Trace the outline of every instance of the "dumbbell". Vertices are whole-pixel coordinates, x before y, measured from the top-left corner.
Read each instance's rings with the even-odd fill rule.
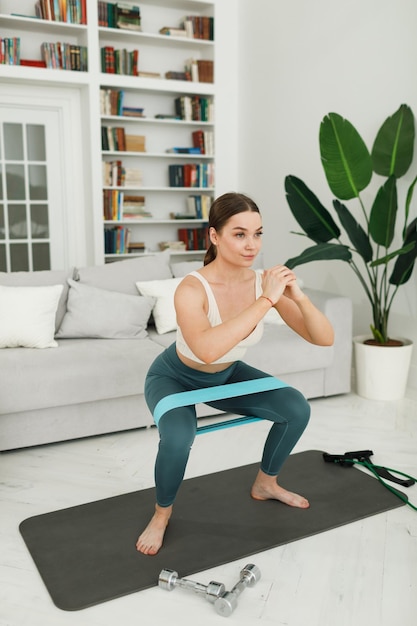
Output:
[[[178,578],[178,574],[176,571],[169,569],[163,569],[160,573],[158,583],[159,587],[160,587],[171,592],[175,587],[179,587],[190,590],[194,592],[205,596],[205,599],[212,603],[213,603],[222,595],[227,591],[224,584],[214,581],[210,581],[208,585],[204,585],[198,582],[183,578]]]
[[[215,600],[214,605],[216,612],[220,615],[227,617],[232,614],[236,607],[238,598],[245,588],[254,586],[259,580],[261,576],[260,568],[253,564],[248,564],[241,570],[240,574],[241,578],[232,589],[233,590],[227,592],[217,599]]]

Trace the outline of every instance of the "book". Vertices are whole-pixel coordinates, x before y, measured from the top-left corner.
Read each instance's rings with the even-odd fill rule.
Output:
[[[198,147],[173,147],[165,150],[168,153],[191,154],[201,154],[201,149]]]
[[[171,27],[164,27],[159,30],[160,34],[168,36],[183,37],[188,37],[187,32],[185,28]]]
[[[159,78],[161,77],[160,73],[156,72],[146,71],[138,71],[138,74],[136,74],[140,77],[155,78]]]
[[[146,152],[146,147],[145,145],[146,141],[146,136],[125,134],[125,141],[126,151],[133,152]]]

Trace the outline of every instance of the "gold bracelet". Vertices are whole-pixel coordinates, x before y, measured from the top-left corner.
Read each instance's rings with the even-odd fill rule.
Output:
[[[270,302],[270,303],[273,308],[274,304],[273,302],[269,297],[262,295],[259,297],[266,299]]]

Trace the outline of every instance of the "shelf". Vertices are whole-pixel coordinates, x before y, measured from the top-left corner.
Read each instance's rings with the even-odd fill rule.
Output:
[[[106,259],[113,259],[130,258],[146,256],[153,256],[160,253],[160,250],[149,250],[149,251],[137,253],[128,253],[124,254],[120,253],[112,253],[114,254],[106,253],[105,256]],[[169,249],[170,256],[195,255],[204,255],[206,252],[206,250],[177,250]]]
[[[210,96],[214,95],[214,84],[189,81],[174,80],[170,80],[162,78],[153,78],[139,77],[117,74],[101,73],[99,79],[102,87],[141,90],[157,93],[163,92],[168,94],[175,95],[187,94]]]
[[[207,193],[214,192],[214,187],[136,187],[122,186],[114,187],[108,186],[104,186],[101,188],[111,190],[129,191],[148,192],[183,192],[195,194],[196,193]]]
[[[80,72],[82,71],[56,69],[0,64],[0,77],[11,82],[28,83],[35,83],[41,85],[54,85],[61,83],[67,86],[72,86],[89,85],[91,80],[89,72]]]
[[[0,26],[4,28],[5,27],[15,28],[21,31],[38,32],[43,30],[46,35],[50,34],[65,35],[63,34],[74,35],[85,34],[87,30],[87,25],[81,24],[76,24],[65,22],[61,22],[49,20],[45,20],[34,17],[21,17],[8,14],[0,14]]]
[[[193,160],[214,160],[214,155],[198,154],[170,153],[161,153],[139,152],[117,151],[102,151],[102,156],[114,157],[118,157],[119,159],[123,156],[138,157],[160,159],[170,159]]]
[[[214,125],[214,121],[190,121],[179,119],[164,119],[141,117],[122,116],[106,115],[102,115],[100,119],[104,122],[125,123],[154,124],[155,125],[168,125],[205,126],[209,127]]]
[[[117,41],[121,39],[137,42],[139,44],[147,44],[161,46],[172,46],[176,47],[181,46],[200,48],[213,47],[214,44],[214,40],[206,40],[188,37],[176,37],[153,33],[115,28],[99,27],[99,34],[104,39]]]
[[[141,224],[139,225],[166,224],[172,225],[177,224],[207,224],[208,220],[203,219],[192,218],[188,219],[167,219],[145,218],[138,219],[114,220],[103,220],[104,225],[114,225],[129,224],[133,225]]]

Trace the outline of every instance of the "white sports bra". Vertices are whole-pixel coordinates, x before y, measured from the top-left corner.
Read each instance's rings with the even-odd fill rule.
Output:
[[[248,347],[259,342],[263,333],[263,321],[261,320],[251,333],[237,345],[213,363],[225,363],[237,361],[242,359]],[[198,272],[194,271],[189,274],[197,278],[203,284],[208,300],[208,319],[212,327],[222,323],[218,307],[212,290],[208,281]],[[180,327],[177,328],[176,345],[177,349],[180,354],[198,363],[205,363],[195,356],[185,341],[182,333]],[[255,272],[255,297],[258,298],[262,295],[262,278],[260,273]]]

